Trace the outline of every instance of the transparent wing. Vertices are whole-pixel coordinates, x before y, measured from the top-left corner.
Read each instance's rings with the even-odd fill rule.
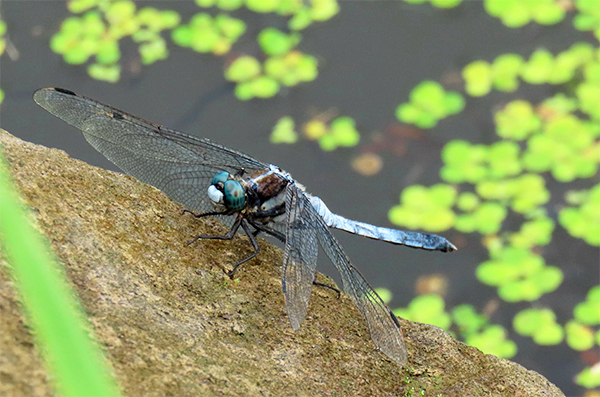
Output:
[[[317,237],[318,221],[314,216],[318,216],[310,204],[304,200],[305,196],[294,183],[289,183],[286,189],[286,229],[285,233],[286,239],[282,269],[282,283],[285,300],[286,310],[293,329],[298,330],[305,317],[312,288],[317,261],[318,249]]]
[[[339,243],[331,233],[327,225],[311,204],[309,197],[302,193],[301,200],[305,209],[304,216],[312,220],[317,232],[317,237],[321,246],[341,275],[344,291],[350,296],[365,318],[367,322],[373,342],[386,355],[398,363],[403,364],[407,363],[407,353],[400,327],[398,320],[364,278],[352,264]]]
[[[206,212],[213,210],[206,191],[214,175],[221,171],[240,174],[268,168],[268,165],[239,152],[214,143],[206,139],[194,137],[151,123],[99,102],[60,88],[44,88],[33,93],[35,102],[52,114],[82,131],[85,138],[91,145],[126,173],[163,191],[167,196],[193,211]]]

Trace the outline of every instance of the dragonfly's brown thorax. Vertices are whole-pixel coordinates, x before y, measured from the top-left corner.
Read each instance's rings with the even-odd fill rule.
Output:
[[[243,180],[243,184],[246,191],[247,199],[247,209],[257,217],[269,221],[285,212],[285,189],[289,182],[288,180],[272,170],[266,170],[262,171],[258,171],[252,174],[247,178]]]

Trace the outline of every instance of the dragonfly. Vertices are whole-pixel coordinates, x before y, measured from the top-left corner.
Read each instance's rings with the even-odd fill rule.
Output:
[[[201,239],[231,240],[241,229],[247,236],[253,248],[252,254],[238,262],[230,273],[232,275],[239,265],[255,257],[260,250],[256,237],[261,233],[275,237],[285,244],[281,275],[286,311],[292,328],[297,331],[305,319],[316,271],[318,249],[319,245],[342,276],[342,289],[353,301],[365,319],[375,346],[392,360],[403,366],[407,363],[407,352],[399,321],[351,262],[340,244],[332,234],[330,227],[370,238],[421,249],[451,252],[457,248],[446,239],[433,234],[403,231],[376,226],[348,219],[331,212],[322,200],[306,192],[304,187],[279,167],[262,161],[204,138],[194,137],[142,119],[97,101],[61,88],[43,88],[34,93],[34,101],[47,111],[81,131],[88,142],[109,160],[126,173],[157,188],[197,217],[214,216],[231,228],[225,235],[209,236],[200,235],[189,243]]]

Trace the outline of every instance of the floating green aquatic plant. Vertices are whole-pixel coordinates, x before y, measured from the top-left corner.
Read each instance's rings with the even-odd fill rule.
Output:
[[[488,324],[489,319],[485,316],[476,312],[475,308],[471,305],[467,304],[463,304],[455,307],[452,311],[452,317],[453,321],[458,327],[460,334],[466,336],[475,334],[481,330],[484,326]]]
[[[314,80],[318,74],[318,62],[316,58],[310,55],[296,50],[289,52],[282,56],[269,57],[264,64],[265,74],[279,81],[284,85],[289,87],[294,86],[302,82],[309,82]]]
[[[455,221],[455,214],[451,208],[456,200],[456,190],[452,187],[447,185],[439,184],[429,188],[418,185],[413,185],[407,188],[403,191],[400,199],[402,203],[391,208],[388,215],[390,220],[396,224],[402,224],[412,229],[418,229],[420,228],[431,231],[439,231],[446,230],[454,225]]]
[[[595,286],[590,289],[587,295],[586,300],[576,305],[573,312],[575,319],[583,324],[590,325],[600,325],[600,286]]]
[[[520,311],[513,319],[513,326],[516,332],[522,335],[532,337],[535,343],[542,345],[554,345],[558,344],[563,340],[564,334],[562,327],[556,321],[556,314],[550,309],[546,308],[542,309],[533,308]]]
[[[511,92],[515,91],[519,85],[519,79],[531,84],[561,84],[571,80],[582,67],[586,66],[593,57],[593,47],[587,43],[575,43],[571,48],[560,53],[554,57],[548,50],[540,49],[533,52],[527,62],[518,54],[501,54],[491,64],[483,60],[475,60],[463,68],[462,75],[465,82],[465,91],[472,96],[485,96],[494,88],[500,91]]]
[[[551,25],[562,21],[565,16],[565,11],[559,3],[553,0],[535,0],[531,1],[509,0],[485,0],[484,5],[487,12],[491,15],[498,18],[508,27],[514,28],[523,26],[532,21],[544,25]]]
[[[245,6],[250,10],[254,12],[263,14],[270,13],[275,13],[282,16],[290,17],[288,24],[288,29],[297,31],[304,29],[313,23],[325,21],[336,15],[339,11],[339,6],[336,0],[194,0],[197,5],[204,8],[215,7],[225,11],[233,11]]]
[[[590,178],[596,174],[599,165],[597,143],[595,141],[600,133],[597,123],[582,120],[571,114],[558,115],[544,125],[544,130],[528,139],[527,149],[523,154],[523,164],[528,170],[536,172],[550,171],[553,177],[560,182],[569,182],[577,178]]]
[[[433,81],[424,81],[415,87],[410,94],[410,102],[399,105],[396,110],[396,117],[403,122],[413,124],[421,128],[431,128],[435,126],[439,120],[451,115],[461,112],[464,107],[464,99],[458,92],[446,92],[442,86],[438,83]]]
[[[451,322],[451,316],[444,311],[445,305],[444,301],[440,296],[433,294],[418,295],[411,301],[406,309],[398,308],[393,311],[395,315],[410,320],[435,325],[444,329],[449,329]]]
[[[585,301],[578,303],[573,310],[573,319],[567,322],[565,329],[567,336],[567,344],[573,349],[579,351],[587,350],[600,345],[600,330],[597,325],[600,325],[600,284],[591,288],[588,293]],[[594,373],[589,367],[576,377],[576,382],[581,385],[587,387],[595,382]]]
[[[245,0],[194,0],[196,4],[200,7],[207,8],[215,6],[220,9],[227,11],[233,11],[238,9],[244,5]]]
[[[573,320],[566,323],[565,327],[567,344],[573,349],[578,351],[582,351],[587,350],[593,347],[595,343],[595,337],[594,332],[592,328],[584,324],[582,324]]]
[[[73,0],[67,4],[72,13],[83,15],[67,18],[61,26],[61,30],[51,40],[51,49],[62,55],[66,63],[78,65],[88,63],[88,72],[93,78],[111,82],[119,81],[121,73],[120,58],[120,40],[130,37],[138,46],[142,64],[148,65],[168,57],[167,41],[160,34],[171,29],[171,38],[176,44],[201,53],[226,54],[245,32],[246,26],[243,21],[223,13],[213,16],[207,13],[196,13],[187,24],[180,24],[180,17],[176,12],[146,7],[138,10],[132,0]],[[298,32],[287,34],[275,28],[266,27],[257,38],[266,58],[261,69],[265,72],[251,81],[240,81],[235,93],[241,101],[253,98],[270,98],[278,93],[282,85],[290,87],[300,83],[314,80],[318,73],[316,58],[293,49],[302,40]],[[289,18],[290,29],[298,31],[317,21],[326,21],[338,13],[339,7],[336,0],[196,0],[196,4],[202,7],[217,7],[225,11],[235,10],[243,5],[253,12],[264,13],[275,13]]]
[[[236,82],[235,95],[241,100],[248,100],[254,98],[269,98],[274,96],[279,92],[281,85],[288,86],[294,86],[302,82],[312,81],[318,76],[317,59],[294,49],[281,56],[274,56],[267,58],[263,66],[256,58],[249,56],[241,56],[234,61],[225,72],[225,77],[229,80]]]
[[[354,119],[345,116],[341,116],[333,120],[330,125],[329,131],[324,134],[319,140],[319,144],[323,150],[328,151],[333,150],[339,146],[346,147],[355,146],[360,139],[360,135],[356,128]]]
[[[543,211],[533,211],[525,216],[526,221],[522,223],[519,231],[512,233],[507,237],[509,244],[516,248],[521,248],[530,249],[534,247],[540,247],[548,245],[551,241],[552,236],[555,226],[555,222]]]
[[[550,194],[546,188],[544,179],[538,174],[533,174],[523,174],[514,178],[508,178],[496,180],[488,180],[479,182],[475,188],[478,195],[484,199],[493,200],[510,205],[513,211],[524,214],[529,212],[548,202],[550,198]]]
[[[430,2],[432,6],[440,8],[454,8],[461,4],[463,0],[403,0],[407,3],[417,4],[421,4],[426,2],[428,1]]]
[[[287,116],[279,119],[274,128],[270,136],[270,141],[276,144],[281,143],[285,143],[290,144],[296,142],[298,138],[298,134],[295,130],[295,125],[294,121],[291,116]]]
[[[575,382],[579,385],[589,389],[592,389],[600,386],[600,364],[598,363],[592,367],[587,367],[575,377]]]
[[[441,296],[434,294],[424,294],[416,297],[410,302],[407,308],[398,308],[393,310],[394,314],[406,319],[435,325],[452,333],[455,328],[461,338],[470,345],[478,348],[488,354],[493,354],[499,357],[510,358],[516,354],[517,350],[516,344],[507,338],[507,332],[502,326],[490,324],[488,316],[477,313],[473,306],[465,304],[457,306],[448,314],[445,310],[445,302]],[[391,302],[392,295],[390,291],[386,289],[375,290],[386,303]]]
[[[600,11],[596,0],[575,0],[574,5],[579,12],[573,19],[573,25],[577,30],[586,31],[593,31],[596,38],[600,40]]]
[[[0,20],[0,55],[2,55],[3,54],[6,47],[6,43],[4,37],[4,36],[6,32],[6,23],[2,20]]]
[[[574,206],[563,208],[559,214],[559,222],[572,236],[583,239],[589,244],[595,246],[600,246],[600,185],[596,185],[588,191],[574,192],[567,194],[567,202]]]
[[[562,283],[563,273],[559,268],[546,265],[542,257],[533,253],[529,249],[510,247],[511,246],[492,252],[492,258],[478,266],[476,272],[478,279],[485,284],[498,287],[498,293],[501,298],[509,302],[526,301],[533,301],[538,299],[545,293],[554,291]]]
[[[505,107],[494,115],[494,120],[496,124],[496,131],[499,137],[519,141],[528,137],[532,134],[539,131],[542,126],[542,121],[539,115],[535,112],[533,107],[529,102],[522,100],[517,100],[508,103]]]
[[[257,40],[263,51],[263,52],[269,56],[281,56],[293,49],[301,40],[301,35],[297,33],[286,34],[275,28],[264,28],[259,34]]]
[[[246,26],[244,22],[225,14],[220,14],[214,17],[207,13],[196,13],[190,20],[189,24],[185,25],[181,25],[174,29],[172,33],[172,38],[175,43],[183,47],[188,47],[200,53],[212,53],[216,55],[222,55],[230,51],[231,47],[246,30]]]
[[[345,116],[340,116],[336,117],[332,120],[318,116],[310,120],[304,124],[303,129],[304,136],[309,140],[317,141],[322,150],[327,151],[331,151],[341,147],[349,147],[356,146],[360,140],[360,134],[356,127],[355,119]],[[271,142],[276,143],[294,143],[297,139],[297,134],[294,130],[294,122],[292,118],[288,116],[280,119],[274,128],[271,134]]]
[[[281,0],[281,5],[282,5],[280,13],[283,15],[292,15],[288,23],[288,27],[292,30],[301,30],[306,28],[315,22],[323,22],[329,20],[338,13],[340,9],[337,0]]]
[[[321,120],[313,120],[306,125],[305,133],[308,138],[318,140],[319,144],[324,151],[330,151],[340,147],[347,147],[354,146],[360,141],[360,135],[356,128],[354,119],[344,116],[340,116],[328,123]]]
[[[496,234],[501,228],[503,222],[507,215],[506,207],[498,203],[490,202],[485,202],[470,211],[467,211],[455,217],[456,221],[454,227],[458,230],[465,233],[479,232],[484,235]]]
[[[475,183],[485,178],[487,173],[487,150],[486,146],[479,144],[474,145],[469,142],[461,140],[452,140],[445,145],[441,154],[444,165],[440,171],[440,176],[445,180],[454,184],[466,182]]]
[[[225,74],[226,79],[231,81],[238,82],[242,82],[247,81],[256,77],[260,75],[261,71],[261,65],[259,61],[253,57],[249,56],[242,56],[235,59],[226,71]]]
[[[510,358],[516,355],[517,351],[517,345],[511,340],[507,339],[507,332],[505,328],[499,325],[494,325],[487,327],[479,333],[475,333],[465,337],[465,343],[472,346],[476,347],[486,354],[491,354],[503,358]]]
[[[93,59],[92,63],[88,67],[88,73],[94,78],[111,82],[119,81],[121,68],[119,64],[120,56],[119,41],[124,38],[130,36],[134,42],[139,43],[139,50],[142,62],[146,65],[167,57],[168,53],[166,42],[160,35],[161,30],[171,29],[179,23],[180,19],[176,12],[167,10],[163,11],[148,7],[137,10],[134,2],[127,0],[75,0],[68,3],[69,10],[74,13],[83,13],[83,15],[68,18],[62,23],[60,31],[52,37],[50,45],[53,51],[62,55],[65,62],[72,64],[83,64]]]

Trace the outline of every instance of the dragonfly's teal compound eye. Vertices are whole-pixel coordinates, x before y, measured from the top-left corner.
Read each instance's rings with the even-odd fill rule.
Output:
[[[238,211],[243,209],[245,205],[245,196],[244,189],[238,181],[231,180],[227,180],[224,184],[224,203],[227,209],[231,210]]]
[[[224,183],[224,182],[228,180],[229,176],[229,173],[224,171],[215,175],[211,183],[213,185],[215,185],[220,182]]]

